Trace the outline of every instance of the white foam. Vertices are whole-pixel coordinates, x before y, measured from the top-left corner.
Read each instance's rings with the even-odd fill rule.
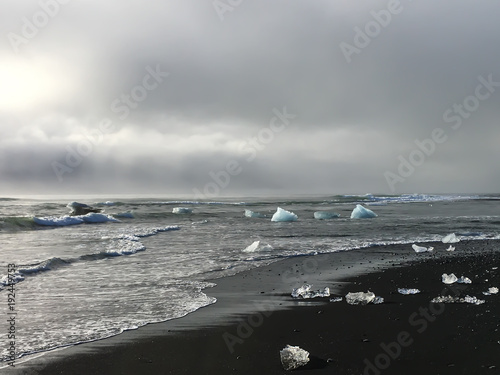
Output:
[[[265,218],[266,216],[266,215],[256,212],[246,209],[245,210],[245,217],[256,218]]]
[[[181,207],[175,207],[174,209],[173,207],[172,213],[177,214],[191,214],[193,210],[191,208]]]
[[[71,216],[67,215],[58,217],[54,216],[40,217],[33,217],[34,222],[39,225],[48,226],[63,226],[76,225],[86,223],[93,223],[116,222],[120,221],[109,215],[98,213],[89,213],[85,215]]]

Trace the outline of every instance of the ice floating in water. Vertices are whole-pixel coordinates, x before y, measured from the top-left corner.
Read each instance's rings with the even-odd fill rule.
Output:
[[[455,251],[455,247],[451,245],[445,250],[449,252]]]
[[[500,290],[496,287],[490,287],[487,292],[483,292],[483,294],[488,296],[490,295],[497,294],[499,291]]]
[[[329,297],[330,295],[330,291],[328,287],[326,287],[317,291],[311,291],[312,285],[306,284],[304,284],[304,285],[298,288],[293,289],[291,296],[294,298],[302,298],[307,299],[321,297]]]
[[[344,299],[341,297],[334,297],[330,299],[330,302],[340,302]]]
[[[398,292],[401,294],[406,295],[411,295],[420,293],[421,291],[418,289],[412,288],[414,289],[398,288]]]
[[[250,253],[254,252],[265,251],[269,251],[273,250],[273,247],[271,245],[267,244],[262,244],[261,241],[256,241],[243,250],[241,251]]]
[[[177,214],[190,214],[192,213],[192,209],[191,208],[179,207],[175,207],[174,209],[173,207],[172,213]]]
[[[350,292],[345,296],[346,300],[347,303],[353,305],[365,305],[369,303],[374,301],[376,297],[374,293],[369,291],[367,293],[363,292],[355,292],[357,293]]]
[[[120,221],[109,215],[97,213],[89,213],[85,215],[73,216],[68,216],[56,217],[52,216],[44,217],[34,217],[33,219],[36,224],[46,226],[66,226],[87,223],[119,222]]]
[[[314,212],[314,218],[320,220],[326,220],[340,217],[340,214],[334,212],[322,211],[316,211],[318,212]]]
[[[412,247],[416,253],[426,252],[430,252],[434,250],[433,246],[428,248],[419,246],[415,244],[413,244]]]
[[[245,210],[245,217],[254,218],[263,218],[267,217],[266,215],[256,212],[246,209]]]
[[[373,211],[366,208],[361,205],[358,204],[354,209],[351,214],[351,219],[370,218],[374,218],[378,216],[378,215],[373,212]]]
[[[271,221],[276,222],[284,222],[297,221],[298,217],[297,215],[292,212],[290,212],[279,207],[278,207],[276,212],[272,217]]]
[[[285,370],[292,370],[296,369],[305,365],[309,362],[309,352],[297,346],[288,345],[280,351],[280,357],[282,365]]]
[[[452,233],[448,235],[444,237],[443,236],[442,242],[445,243],[456,243],[461,241],[459,240],[455,234],[456,233]]]
[[[458,279],[453,273],[449,275],[445,273],[442,276],[442,282],[445,284],[452,284],[459,280]]]
[[[457,281],[457,283],[466,284],[470,284],[472,283],[471,279],[467,278],[469,277],[461,276]]]

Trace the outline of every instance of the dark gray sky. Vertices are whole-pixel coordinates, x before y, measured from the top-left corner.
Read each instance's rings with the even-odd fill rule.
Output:
[[[0,7],[0,195],[22,194],[123,193],[195,195],[195,190],[206,197],[241,194],[458,192],[471,193],[497,192],[500,181],[499,145],[500,141],[500,3],[493,1],[476,2],[457,0],[430,1],[274,0],[185,0],[179,1],[5,0]],[[415,143],[424,141],[425,154]],[[275,114],[285,112],[285,123]]]

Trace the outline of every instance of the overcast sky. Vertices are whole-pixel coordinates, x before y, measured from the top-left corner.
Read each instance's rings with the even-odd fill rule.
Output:
[[[499,145],[500,141],[500,5],[497,1],[429,0],[416,1],[288,0],[165,0],[161,1],[117,0],[4,0],[0,6],[0,196],[19,194],[127,193],[204,195],[208,196],[258,194],[454,192],[475,193],[497,192],[500,185]]]

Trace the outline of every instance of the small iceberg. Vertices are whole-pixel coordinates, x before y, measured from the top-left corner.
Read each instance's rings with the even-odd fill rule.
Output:
[[[243,250],[241,251],[244,252],[251,253],[255,252],[264,251],[269,251],[273,250],[273,247],[271,245],[267,244],[262,244],[261,241],[254,241],[254,242]]]
[[[445,284],[452,284],[458,281],[458,278],[453,273],[449,275],[445,273],[442,276],[442,282]]]
[[[353,209],[353,210],[350,217],[352,219],[371,218],[375,218],[379,215],[375,214],[372,210],[366,208],[359,204]]]
[[[293,289],[291,296],[294,298],[299,298],[308,299],[322,297],[329,297],[330,295],[330,291],[328,287],[326,287],[317,291],[313,291],[311,290],[312,286],[313,285],[305,284],[304,285],[298,288]]]
[[[337,218],[341,216],[340,214],[334,212],[324,211],[318,211],[314,212],[314,218],[320,220],[327,220]]]
[[[500,290],[496,287],[490,287],[487,292],[483,292],[483,295],[489,296],[495,294],[497,294],[499,291]]]
[[[192,213],[192,209],[191,208],[181,207],[175,207],[174,209],[173,207],[172,213],[177,214],[190,214]]]
[[[297,346],[288,345],[280,351],[280,357],[283,368],[287,371],[296,369],[305,365],[309,362],[309,352]]]
[[[412,247],[416,253],[429,252],[433,251],[434,249],[433,247],[429,247],[429,248],[419,246],[415,244],[413,244]]]
[[[412,295],[417,294],[421,292],[419,289],[411,288],[413,289],[402,288],[398,288],[398,293],[399,293],[403,295]]]
[[[266,218],[267,216],[263,214],[246,209],[245,210],[245,217],[254,218]]]
[[[445,250],[449,252],[455,251],[455,247],[451,245]]]
[[[442,242],[445,243],[456,243],[460,242],[460,241],[459,237],[458,239],[455,233],[452,233],[448,235],[444,237],[443,236]]]
[[[352,293],[354,292],[350,292],[345,296],[347,304],[356,305],[366,305],[369,303],[374,301],[376,297],[374,293],[369,291],[367,292],[358,292]]]
[[[297,221],[298,217],[297,215],[292,212],[290,212],[279,207],[278,207],[276,212],[272,217],[271,221],[276,222],[288,222]]]

